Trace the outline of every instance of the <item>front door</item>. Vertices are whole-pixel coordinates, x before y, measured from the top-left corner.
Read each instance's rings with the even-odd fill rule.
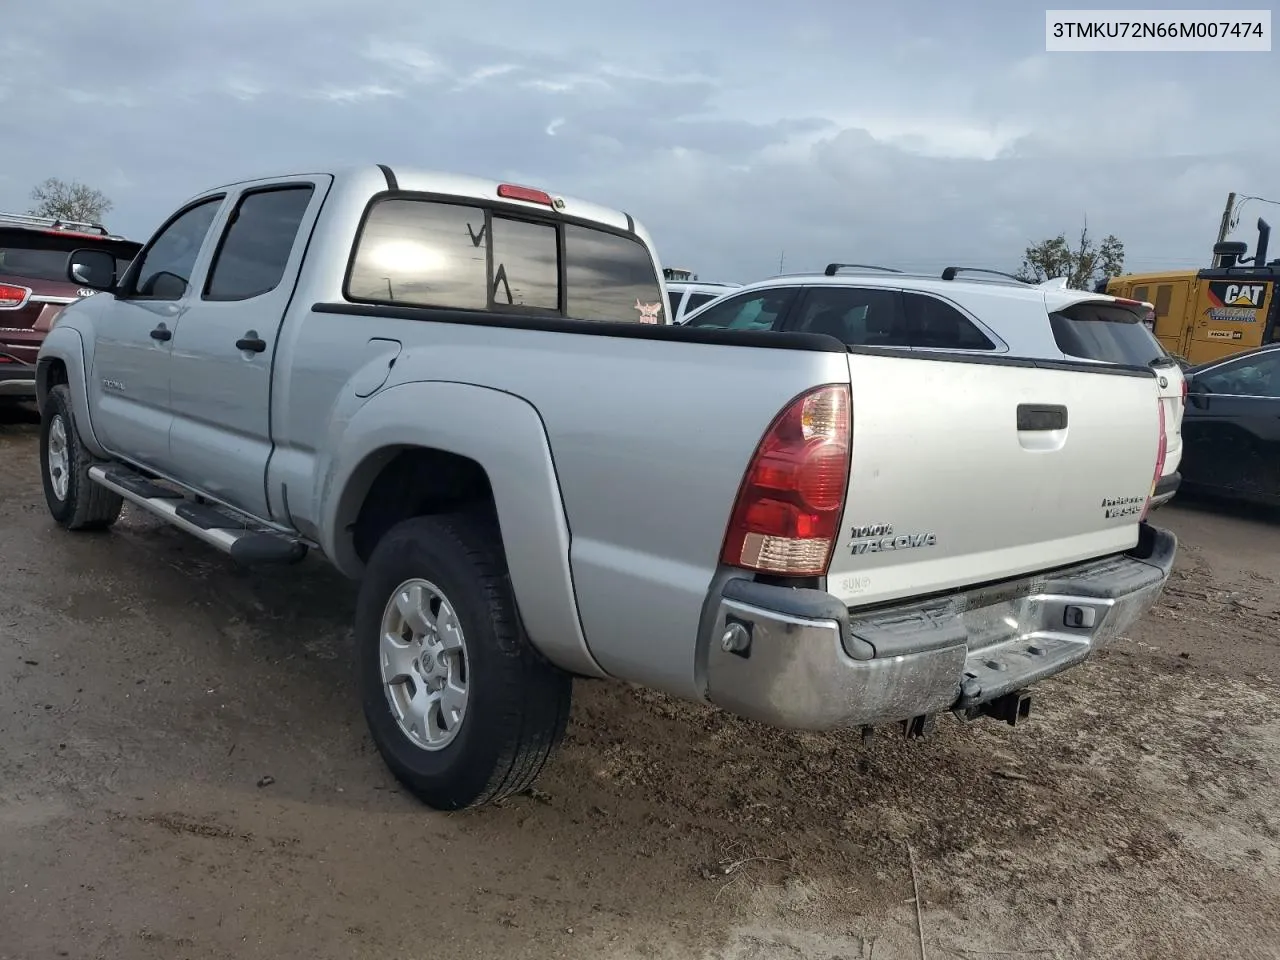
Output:
[[[213,497],[263,519],[271,519],[264,478],[272,449],[270,411],[272,364],[278,331],[290,301],[306,243],[330,181],[325,177],[291,179],[247,187],[228,202],[232,205],[206,273],[201,273],[174,341],[171,389],[171,456],[181,467],[182,481]]]
[[[103,297],[104,304],[95,324],[89,388],[95,433],[108,450],[120,458],[163,472],[169,467],[170,393],[170,363],[175,335],[189,300],[189,283],[223,197],[206,198],[183,209],[166,223],[134,261],[114,297]]]

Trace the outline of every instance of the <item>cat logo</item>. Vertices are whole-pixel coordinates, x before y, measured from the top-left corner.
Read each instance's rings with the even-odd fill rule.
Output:
[[[1207,338],[1213,340],[1241,340],[1243,337],[1242,331],[1237,330],[1233,331],[1229,330],[1211,330],[1206,332]]]
[[[1219,322],[1252,323],[1259,321],[1258,314],[1265,302],[1267,283],[1246,283],[1218,281],[1209,283],[1207,298],[1209,306],[1206,312],[1209,319]]]
[[[1256,309],[1261,307],[1266,289],[1266,284],[1248,284],[1218,282],[1210,284],[1209,298],[1212,305],[1219,307],[1243,307]]]

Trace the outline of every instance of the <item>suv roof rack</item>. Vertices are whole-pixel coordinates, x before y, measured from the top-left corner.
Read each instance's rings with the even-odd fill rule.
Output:
[[[1034,285],[1013,275],[1000,271],[983,268],[975,268],[948,266],[942,271],[941,278],[946,281],[952,281],[961,273],[974,273],[1003,278],[1005,281],[1022,285],[1030,286]]]
[[[824,274],[827,276],[835,276],[842,269],[852,269],[876,271],[891,273],[901,273],[902,271],[897,269],[874,265],[843,263],[829,263],[825,269]]]
[[[62,230],[73,232],[98,234],[104,236],[111,236],[105,226],[96,222],[44,217],[26,214],[14,214],[0,212],[0,224],[7,224],[32,228],[52,230]]]

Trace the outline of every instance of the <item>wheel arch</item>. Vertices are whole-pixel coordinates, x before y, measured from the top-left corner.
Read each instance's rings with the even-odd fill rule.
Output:
[[[110,456],[95,434],[89,409],[87,375],[84,342],[80,332],[70,325],[64,326],[60,324],[51,329],[42,344],[36,366],[36,386],[38,407],[43,410],[50,389],[59,383],[66,383],[71,394],[74,425],[86,447],[96,456],[106,458]]]
[[[570,563],[570,531],[548,438],[540,415],[528,401],[509,393],[471,384],[433,381],[400,384],[379,393],[353,413],[318,475],[319,531],[322,548],[341,572],[358,579],[377,539],[399,520],[418,515],[468,509],[491,510],[496,520],[518,610],[531,641],[549,660],[564,669],[583,676],[605,676],[589,650],[578,613]]]

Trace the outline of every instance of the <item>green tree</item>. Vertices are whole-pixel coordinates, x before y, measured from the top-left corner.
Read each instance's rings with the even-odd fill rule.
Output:
[[[1068,287],[1078,289],[1091,289],[1098,281],[1119,275],[1124,269],[1124,245],[1116,236],[1109,234],[1099,242],[1090,237],[1087,224],[1081,230],[1078,244],[1073,248],[1067,239],[1065,232],[1026,248],[1022,265],[1017,274],[1020,279],[1038,283],[1048,279],[1066,277]]]
[[[50,178],[32,189],[31,198],[35,204],[29,211],[32,215],[85,222],[100,222],[103,216],[113,208],[113,203],[104,193],[77,181],[68,182],[55,178]]]

